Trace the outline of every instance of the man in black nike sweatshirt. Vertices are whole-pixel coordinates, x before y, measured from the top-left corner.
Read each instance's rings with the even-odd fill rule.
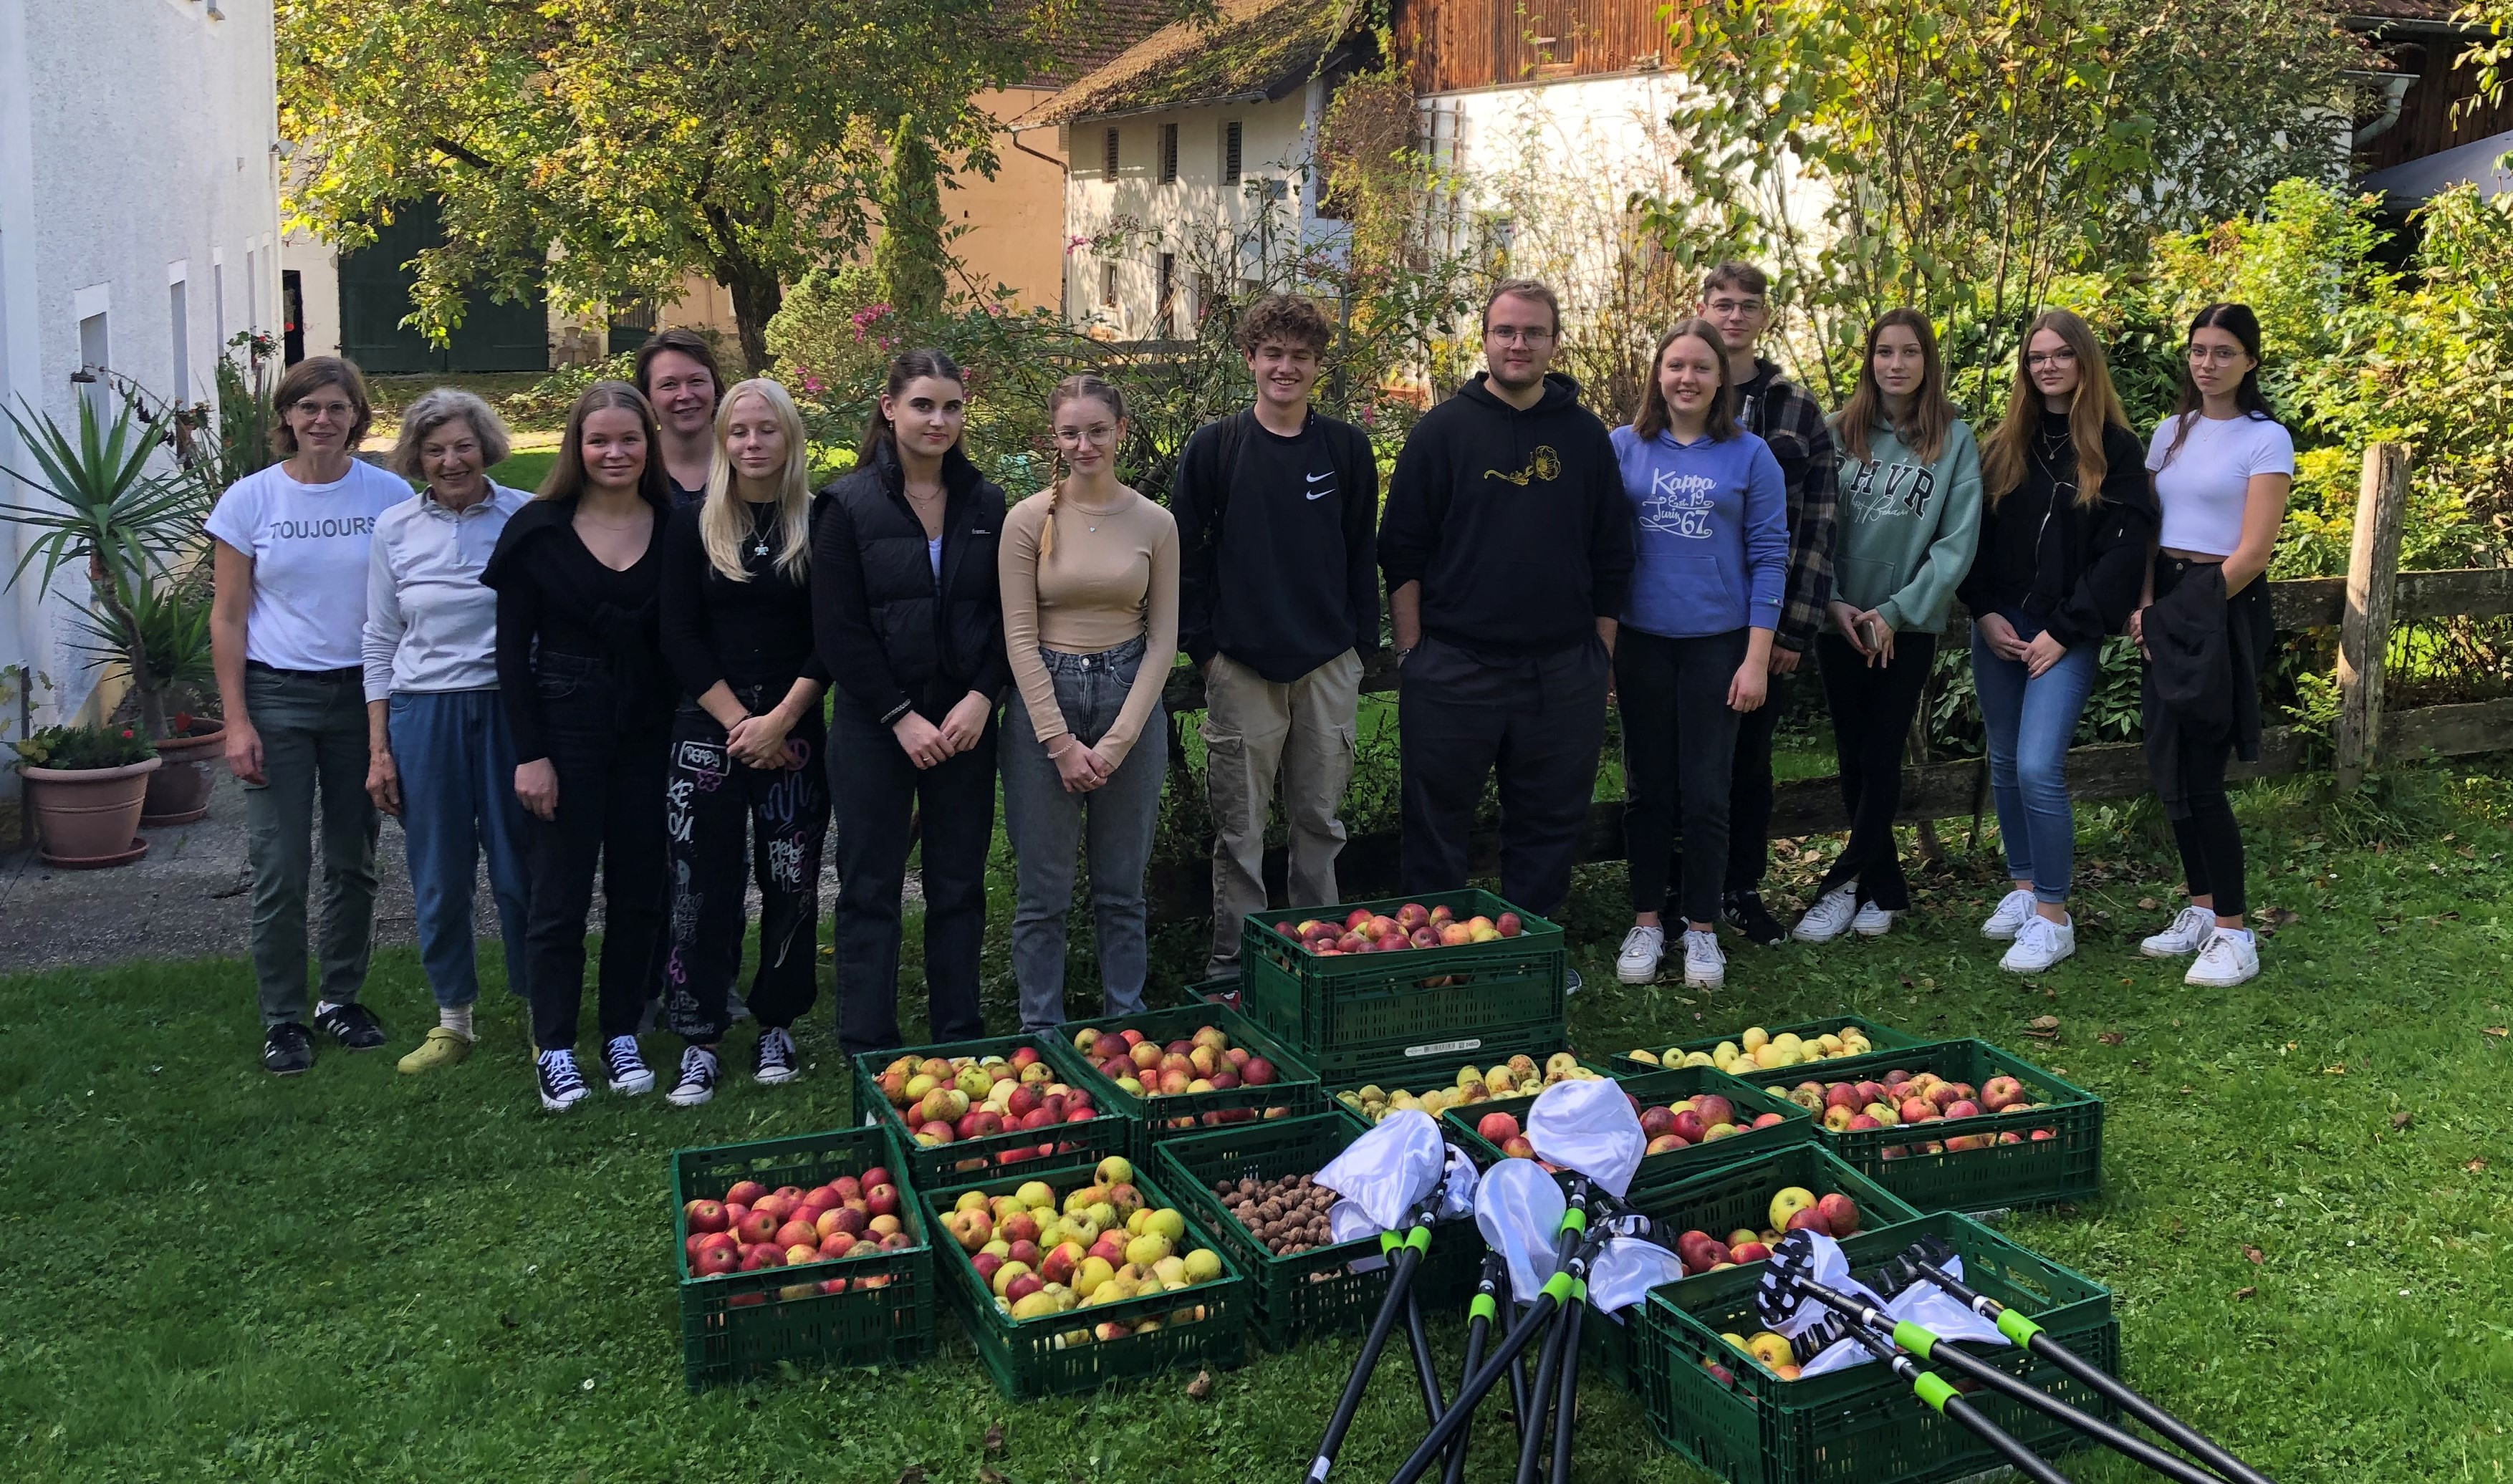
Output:
[[[1501,816],[1501,895],[1548,918],[1565,904],[1590,801],[1603,735],[1612,645],[1634,562],[1630,514],[1605,424],[1578,404],[1576,383],[1547,371],[1559,341],[1559,302],[1545,284],[1515,279],[1496,286],[1482,317],[1488,369],[1411,430],[1392,476],[1377,550],[1389,592],[1400,669],[1402,877],[1408,894],[1457,888],[1469,876],[1468,840],[1487,774],[1496,770]]]

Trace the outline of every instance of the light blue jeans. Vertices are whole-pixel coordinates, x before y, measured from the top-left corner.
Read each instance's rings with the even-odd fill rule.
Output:
[[[1996,656],[1975,628],[1971,642],[1976,692],[1985,729],[1992,789],[2010,880],[2030,880],[2036,901],[2056,906],[2068,898],[2073,869],[2074,823],[2065,775],[2065,757],[2096,677],[2100,642],[2075,645],[2040,677],[2028,677],[2024,663]],[[2029,641],[2040,634],[2040,627],[2008,613],[2019,637]]]
[[[474,956],[473,908],[477,863],[484,854],[504,946],[506,985],[518,996],[525,993],[528,879],[523,846],[526,814],[512,788],[516,766],[499,690],[486,689],[447,692],[394,692],[386,703],[389,737],[401,783],[405,833],[421,960],[438,1005],[455,1009],[476,1002],[480,991]]]

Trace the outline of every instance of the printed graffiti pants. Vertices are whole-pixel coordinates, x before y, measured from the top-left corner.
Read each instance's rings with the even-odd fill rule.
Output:
[[[665,788],[667,913],[662,972],[665,1025],[692,1044],[713,1045],[729,1025],[729,996],[740,969],[746,921],[744,847],[747,833],[749,872],[761,894],[759,957],[746,1003],[762,1028],[788,1028],[810,1010],[817,996],[818,880],[830,807],[823,761],[824,726],[817,706],[787,735],[787,766],[763,770],[736,761],[727,753],[725,729],[703,711],[684,706],[675,719]],[[764,699],[757,691],[736,690],[746,706],[760,711]]]

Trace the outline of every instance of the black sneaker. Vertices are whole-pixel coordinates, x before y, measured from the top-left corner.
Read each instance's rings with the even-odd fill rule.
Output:
[[[608,1087],[612,1092],[626,1095],[640,1095],[652,1090],[656,1079],[651,1070],[643,1060],[638,1044],[633,1036],[618,1036],[606,1042],[603,1053]]]
[[[798,1071],[798,1057],[790,1034],[786,1029],[770,1027],[761,1029],[758,1039],[753,1079],[763,1085],[778,1084],[795,1078]]]
[[[386,1044],[387,1036],[377,1018],[361,1004],[351,1003],[334,1005],[318,1014],[316,1024],[335,1038],[343,1049],[358,1051],[380,1048]]]
[[[563,1113],[585,1099],[590,1092],[570,1050],[551,1050],[540,1052],[536,1063],[540,1101],[546,1112]]]
[[[303,1074],[311,1068],[314,1058],[310,1033],[300,1024],[290,1022],[273,1026],[267,1029],[261,1059],[265,1071],[275,1075],[287,1076]]]
[[[696,1107],[707,1103],[713,1094],[718,1069],[716,1054],[703,1046],[692,1045],[684,1049],[676,1081],[666,1094],[666,1102],[675,1107]]]
[[[1787,930],[1765,909],[1756,891],[1732,891],[1725,895],[1723,915],[1726,923],[1749,941],[1759,946],[1774,947],[1785,943],[1788,938]]]

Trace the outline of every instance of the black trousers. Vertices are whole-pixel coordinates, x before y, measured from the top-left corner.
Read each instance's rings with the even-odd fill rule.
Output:
[[[1632,909],[1716,924],[1724,870],[1729,857],[1729,797],[1735,745],[1743,716],[1728,707],[1727,692],[1747,651],[1747,630],[1689,638],[1665,638],[1626,628],[1619,631],[1615,658],[1616,691],[1622,721],[1626,782],[1624,829]],[[1680,817],[1682,849],[1676,842]]]
[[[1834,732],[1839,779],[1851,826],[1848,842],[1818,888],[1819,896],[1855,879],[1858,884],[1857,901],[1891,911],[1908,910],[1909,895],[1894,834],[1894,821],[1901,800],[1905,747],[1911,722],[1932,669],[1936,643],[1935,634],[1896,634],[1892,662],[1874,667],[1845,639],[1827,631],[1815,641],[1820,677]]]
[[[1774,806],[1773,752],[1775,733],[1791,698],[1792,677],[1772,673],[1764,706],[1741,716],[1735,750],[1729,803],[1729,844],[1724,886],[1730,892],[1758,891],[1768,871],[1770,824]]]
[[[575,1048],[584,979],[586,927],[598,864],[604,893],[605,922],[597,984],[598,1029],[603,1041],[636,1034],[655,981],[665,875],[663,786],[669,733],[664,727],[621,731],[616,682],[603,662],[546,653],[537,661],[538,682],[559,798],[551,821],[527,816],[526,848],[531,893],[525,937],[535,1044],[539,1051]]]
[[[2211,896],[2214,913],[2238,918],[2247,913],[2245,851],[2225,789],[2225,773],[2236,744],[2232,728],[2205,733],[2181,724],[2152,695],[2151,672],[2145,679],[2143,717],[2150,733],[2163,726],[2180,726],[2171,753],[2177,768],[2178,789],[2186,814],[2167,809],[2191,896]],[[2257,696],[2258,669],[2248,657],[2264,649],[2270,627],[2266,582],[2257,578],[2226,602],[2228,626],[2249,625],[2259,638],[2249,647],[2227,641],[2234,657],[2232,684]],[[2199,566],[2160,554],[2154,567],[2155,598],[2161,602]],[[2169,780],[2157,779],[2160,792]]]
[[[665,791],[668,922],[661,973],[665,1025],[692,1044],[714,1045],[729,1028],[730,994],[740,970],[746,925],[746,882],[755,880],[761,895],[759,958],[745,1002],[762,1028],[788,1028],[808,1012],[817,998],[818,880],[830,811],[823,757],[824,730],[817,706],[787,735],[789,766],[764,770],[734,760],[726,749],[726,729],[696,706],[685,706],[675,718]],[[782,686],[773,697],[755,688],[736,694],[754,713],[782,699]]]
[[[1487,777],[1496,773],[1501,834],[1500,895],[1529,911],[1551,918],[1567,900],[1593,792],[1603,734],[1610,661],[1603,643],[1593,637],[1569,648],[1536,657],[1488,659],[1427,636],[1405,660],[1400,676],[1401,875],[1407,894],[1462,888],[1470,873],[1470,838]]]
[[[891,731],[842,694],[833,702],[828,755],[840,879],[835,927],[839,1036],[850,1055],[900,1045],[898,1011],[903,888],[914,819],[921,844],[925,960],[930,1032],[935,1042],[968,1041],[984,1035],[978,996],[980,953],[986,918],[986,869],[996,812],[998,725],[991,716],[976,746],[929,769],[916,768]],[[938,724],[948,706],[919,712]]]

